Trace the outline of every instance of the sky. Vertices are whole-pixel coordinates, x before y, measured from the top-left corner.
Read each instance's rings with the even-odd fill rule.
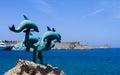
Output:
[[[23,32],[19,33],[15,33],[10,31],[8,27],[14,24],[16,28],[18,26],[21,21],[23,21],[23,15],[25,15],[31,20],[38,25],[39,29],[40,32],[34,32],[33,34],[36,36],[41,37],[42,35],[47,29],[46,27],[48,26],[56,29],[56,31],[60,33],[62,37],[62,42],[67,42],[80,41],[80,42],[82,45],[99,46],[106,44],[110,45],[112,47],[120,47],[120,4],[120,0],[0,0],[0,40],[15,40],[19,41],[23,39],[25,34]]]

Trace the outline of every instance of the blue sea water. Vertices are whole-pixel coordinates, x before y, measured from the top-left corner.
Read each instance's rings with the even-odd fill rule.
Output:
[[[50,64],[55,67],[57,66],[58,67],[66,73],[66,75],[120,75],[120,48],[112,48],[110,49],[102,49],[86,50],[52,50],[43,52],[43,59],[45,64]],[[2,75],[7,71],[16,65],[16,61],[19,59],[24,59],[32,61],[32,53],[31,53],[24,51],[8,51],[0,50],[0,75]]]

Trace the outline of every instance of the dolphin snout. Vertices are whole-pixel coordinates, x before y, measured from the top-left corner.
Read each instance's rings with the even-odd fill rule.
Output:
[[[39,30],[36,30],[36,32],[39,32]]]
[[[37,32],[39,32],[38,28],[34,28],[33,30]]]
[[[59,44],[61,41],[62,40],[58,40]]]

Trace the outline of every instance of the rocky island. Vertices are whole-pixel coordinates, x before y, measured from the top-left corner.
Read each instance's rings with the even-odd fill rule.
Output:
[[[53,49],[64,49],[71,50],[69,49],[75,50],[73,49],[84,50],[92,50],[96,48],[112,48],[107,44],[103,45],[99,47],[93,47],[89,45],[84,45],[80,44],[79,40],[78,42],[66,42],[56,43]]]
[[[98,48],[112,48],[107,44],[103,45]]]
[[[53,49],[85,49],[83,50],[87,49],[91,49],[89,50],[93,49],[93,47],[88,45],[81,45],[79,41],[77,42],[66,42],[56,43]]]

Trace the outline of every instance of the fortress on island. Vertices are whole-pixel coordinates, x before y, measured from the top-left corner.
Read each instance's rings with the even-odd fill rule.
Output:
[[[75,42],[66,42],[56,43],[53,49],[92,49],[94,48],[88,45],[81,45],[79,41]]]

